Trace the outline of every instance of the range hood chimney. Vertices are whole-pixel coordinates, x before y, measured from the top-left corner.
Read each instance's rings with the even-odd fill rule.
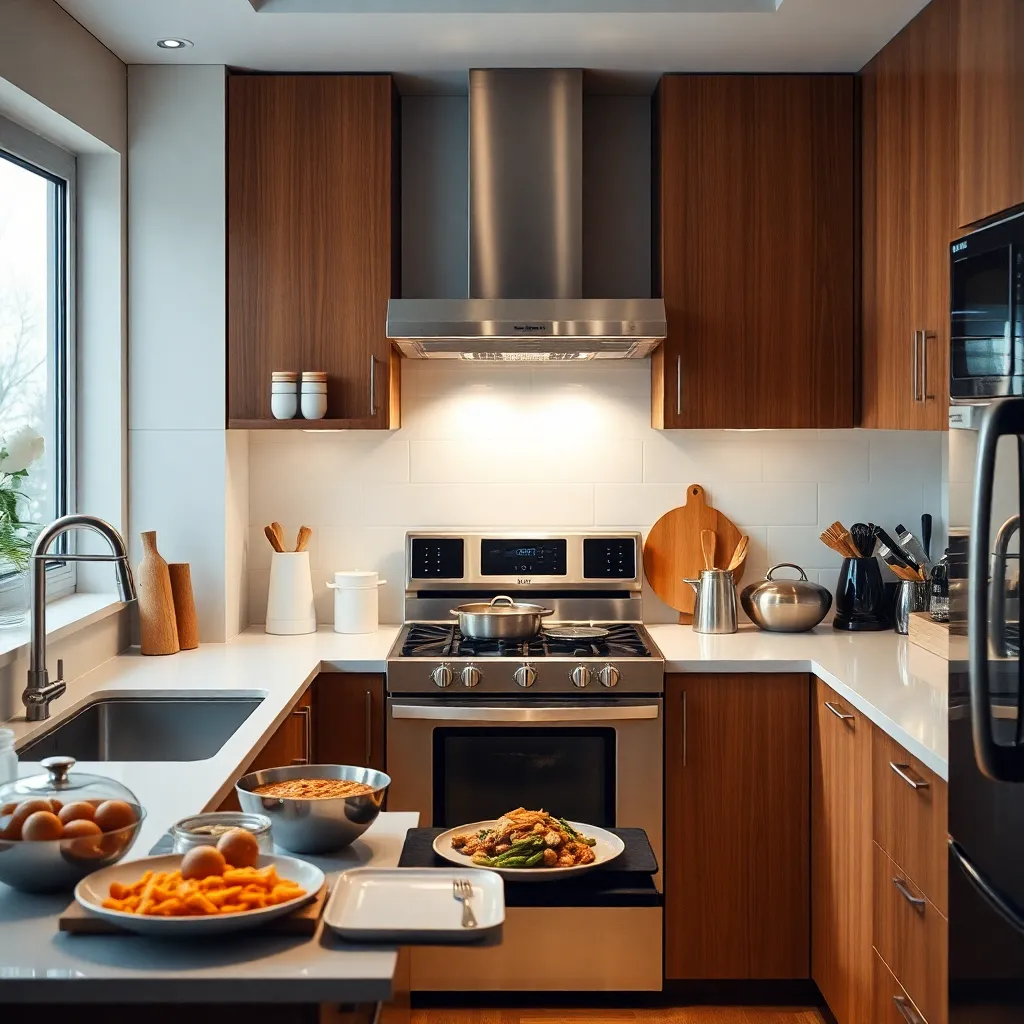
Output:
[[[579,70],[471,70],[470,75],[470,164],[469,299],[390,299],[386,333],[408,357],[522,361],[644,357],[666,336],[665,304],[658,298],[613,299],[583,298],[582,249],[582,175],[583,72]]]

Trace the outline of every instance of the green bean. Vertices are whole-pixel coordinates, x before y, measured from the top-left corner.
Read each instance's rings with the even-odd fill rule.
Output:
[[[492,866],[504,868],[516,868],[525,866],[527,860],[527,856],[510,856],[505,854],[500,857],[496,858]]]
[[[544,856],[544,851],[541,850],[526,859],[524,866],[526,868],[532,868],[542,861]]]

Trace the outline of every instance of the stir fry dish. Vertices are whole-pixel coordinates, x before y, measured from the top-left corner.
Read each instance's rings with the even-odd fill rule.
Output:
[[[452,836],[451,846],[480,866],[499,868],[568,868],[592,863],[595,859],[594,847],[597,841],[578,832],[564,819],[554,817],[543,810],[533,811],[521,807],[502,816],[493,828]]]

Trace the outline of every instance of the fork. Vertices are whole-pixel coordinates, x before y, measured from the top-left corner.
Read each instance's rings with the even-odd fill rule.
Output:
[[[478,923],[468,901],[473,897],[473,887],[467,879],[457,879],[452,881],[453,898],[462,904],[462,927],[471,928],[477,927]]]

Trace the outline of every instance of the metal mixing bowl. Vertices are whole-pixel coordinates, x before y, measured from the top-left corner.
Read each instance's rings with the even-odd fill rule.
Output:
[[[364,833],[377,818],[391,780],[385,773],[369,768],[341,765],[296,765],[256,771],[242,777],[235,786],[242,810],[266,815],[272,821],[272,832],[275,844],[291,852],[315,854],[337,851],[347,846]],[[276,782],[317,778],[353,781],[373,786],[373,791],[365,795],[311,800],[259,795],[252,790]]]
[[[138,820],[132,825],[97,836],[46,841],[0,840],[0,881],[16,889],[29,892],[48,892],[70,890],[81,880],[95,871],[109,866],[121,860],[131,848],[141,828],[146,812],[138,805],[132,804]]]

